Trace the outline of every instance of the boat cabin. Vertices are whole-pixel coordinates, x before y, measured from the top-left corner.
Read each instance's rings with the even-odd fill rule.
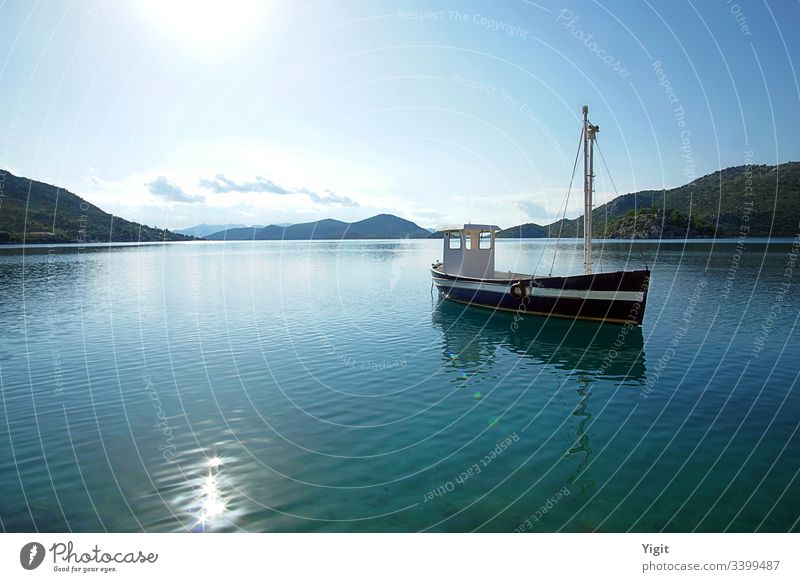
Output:
[[[465,277],[495,278],[495,234],[499,227],[493,225],[471,224],[465,224],[463,228],[449,229],[444,230],[442,270],[447,274]]]

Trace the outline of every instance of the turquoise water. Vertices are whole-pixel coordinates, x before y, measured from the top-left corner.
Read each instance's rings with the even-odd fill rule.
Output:
[[[0,523],[5,531],[791,531],[800,530],[800,423],[797,266],[790,241],[750,241],[739,258],[735,243],[599,243],[596,251],[602,269],[640,268],[640,253],[654,271],[644,327],[637,329],[529,317],[512,331],[513,316],[441,301],[432,294],[428,268],[441,254],[439,241],[262,242],[0,249],[0,382]],[[579,244],[563,242],[554,260],[554,244],[531,240],[499,242],[497,268],[559,274],[580,272]]]

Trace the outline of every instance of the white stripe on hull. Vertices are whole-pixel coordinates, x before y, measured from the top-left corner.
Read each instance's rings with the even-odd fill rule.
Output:
[[[622,301],[641,302],[645,296],[642,292],[626,291],[607,291],[560,289],[548,289],[534,286],[526,287],[527,295],[536,297],[601,300],[612,301],[617,300]],[[443,287],[475,291],[487,291],[502,294],[510,293],[510,284],[483,283],[460,281],[454,281],[443,279],[436,279],[436,284]]]

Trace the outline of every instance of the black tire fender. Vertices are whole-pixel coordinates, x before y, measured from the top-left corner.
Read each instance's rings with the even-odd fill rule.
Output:
[[[521,282],[517,282],[511,286],[509,291],[511,295],[514,299],[520,300],[524,299],[527,295],[527,290],[525,286]]]

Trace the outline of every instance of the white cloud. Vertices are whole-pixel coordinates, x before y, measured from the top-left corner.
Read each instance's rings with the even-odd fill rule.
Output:
[[[238,192],[262,192],[282,195],[291,194],[291,191],[283,188],[277,184],[260,176],[256,176],[254,181],[237,182],[225,176],[225,174],[219,173],[212,179],[200,179],[199,183],[201,187],[205,188],[217,193]]]
[[[359,207],[359,204],[346,196],[341,196],[329,190],[326,190],[327,196],[321,196],[310,190],[304,188],[297,191],[307,195],[311,201],[319,204],[331,206],[338,206]]]
[[[164,175],[160,175],[151,181],[144,184],[150,193],[157,197],[165,200],[174,202],[191,203],[201,202],[205,199],[201,196],[188,194],[178,185],[170,181]]]

